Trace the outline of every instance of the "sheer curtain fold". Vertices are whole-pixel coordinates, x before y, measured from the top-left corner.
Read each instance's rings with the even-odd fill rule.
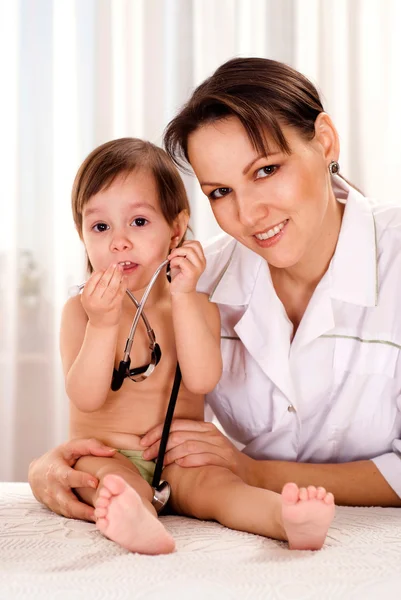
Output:
[[[17,256],[15,241],[17,234],[17,211],[14,202],[18,194],[17,153],[17,134],[19,127],[18,115],[19,111],[18,93],[19,83],[18,71],[19,57],[19,14],[17,6],[10,6],[4,0],[0,2],[0,56],[8,56],[9,59],[2,70],[3,81],[7,83],[7,93],[0,94],[0,129],[4,137],[0,149],[0,163],[2,172],[0,193],[3,229],[0,239],[0,429],[0,478],[9,480],[13,478],[15,461],[9,450],[15,447],[16,421],[17,373],[18,368],[17,353],[18,323],[18,312],[17,301],[18,297]]]
[[[19,0],[14,2],[0,0],[0,57],[3,88],[0,97],[0,128],[5,141],[0,148],[2,232],[0,239],[0,480],[25,480],[30,459],[67,438],[68,407],[59,356],[58,333],[62,307],[68,295],[68,287],[84,279],[84,251],[73,226],[70,207],[70,192],[74,175],[81,161],[97,145],[115,137],[130,136],[144,137],[160,145],[164,127],[187,98],[192,90],[220,64],[233,56],[262,56],[284,61],[308,75],[321,91],[323,99],[339,130],[342,144],[341,165],[344,173],[364,191],[381,199],[398,201],[396,177],[401,167],[400,115],[401,91],[401,6],[397,0],[338,0],[334,3],[317,0],[161,0]],[[196,237],[203,240],[219,232],[208,204],[193,177],[183,177],[191,198],[192,224]]]

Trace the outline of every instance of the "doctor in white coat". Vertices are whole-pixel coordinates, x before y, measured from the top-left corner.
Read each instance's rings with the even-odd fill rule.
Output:
[[[206,465],[225,465],[250,484],[279,492],[287,481],[324,487],[333,492],[337,504],[401,506],[401,206],[375,205],[339,176],[339,139],[332,121],[324,111],[317,90],[303,75],[285,65],[268,59],[247,58],[228,61],[196,89],[187,104],[169,125],[165,134],[165,146],[176,161],[190,163],[220,226],[227,233],[205,246],[207,268],[198,285],[220,308],[222,327],[223,376],[207,400],[230,439],[211,423],[183,420],[173,420],[165,461],[185,468]],[[92,509],[78,502],[69,488],[89,485],[91,477],[72,468],[77,459],[84,454],[106,455],[110,451],[96,440],[72,440],[31,463],[29,479],[35,496],[55,511],[79,518],[92,518]],[[161,431],[160,425],[143,436],[144,458],[156,458]]]
[[[198,287],[219,305],[222,322],[223,377],[207,400],[227,434],[245,446],[240,453],[213,425],[179,420],[173,424],[166,464],[174,461],[185,467],[213,464],[227,465],[250,484],[279,491],[287,480],[302,485],[322,485],[334,493],[336,504],[401,506],[401,206],[376,205],[339,177],[339,139],[330,117],[324,112],[316,89],[305,77],[279,62],[252,58],[230,60],[196,90],[186,106],[170,124],[164,136],[167,149],[177,162],[189,161],[225,235],[206,246],[207,269]],[[144,457],[155,457],[161,427],[144,436],[143,444],[150,447]]]

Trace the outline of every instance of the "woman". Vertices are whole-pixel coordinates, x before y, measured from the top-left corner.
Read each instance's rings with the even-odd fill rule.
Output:
[[[245,447],[241,453],[213,424],[180,420],[173,422],[165,463],[186,467],[224,464],[250,484],[280,492],[285,481],[322,485],[334,493],[337,504],[401,506],[401,363],[401,320],[398,316],[401,297],[401,207],[375,206],[338,176],[339,138],[332,121],[324,111],[316,89],[304,76],[280,62],[250,58],[229,60],[196,89],[191,99],[167,128],[164,141],[175,162],[189,161],[225,235],[205,247],[208,267],[199,285],[219,306],[222,322],[223,377],[207,399],[226,432]],[[93,518],[91,509],[79,503],[69,488],[97,484],[92,478],[71,468],[79,457],[86,454],[104,455],[113,451],[92,440],[78,440],[59,447],[31,463],[30,481],[35,497],[57,512],[80,518]],[[156,457],[162,427],[156,428],[143,437],[144,459]]]

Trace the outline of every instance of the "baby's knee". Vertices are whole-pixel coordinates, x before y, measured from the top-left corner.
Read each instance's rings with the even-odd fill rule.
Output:
[[[179,514],[187,514],[201,518],[210,518],[203,513],[205,508],[213,494],[218,492],[218,489],[226,485],[234,479],[239,479],[230,470],[223,467],[213,466],[194,467],[186,468],[175,465],[171,465],[164,470],[163,477],[169,482],[171,487],[171,495],[170,504],[173,510]]]

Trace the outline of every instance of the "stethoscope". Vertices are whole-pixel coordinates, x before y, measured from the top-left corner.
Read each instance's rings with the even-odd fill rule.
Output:
[[[143,310],[149,295],[162,269],[170,263],[167,259],[159,265],[147,286],[140,302],[135,297],[130,290],[125,291],[137,309],[131,327],[125,346],[123,358],[120,362],[118,369],[113,370],[111,388],[114,392],[120,389],[126,377],[136,382],[142,381],[151,375],[161,358],[161,350],[156,341],[156,337]],[[163,462],[170,429],[181,380],[181,371],[177,361],[174,381],[166,413],[155,470],[152,481],[152,486],[154,493],[152,503],[159,513],[169,500],[171,490],[168,482],[160,480],[163,467]],[[140,317],[143,320],[150,343],[151,357],[149,364],[132,369],[130,367],[131,360],[130,354]],[[77,295],[84,288],[85,283],[70,288],[70,295]]]

